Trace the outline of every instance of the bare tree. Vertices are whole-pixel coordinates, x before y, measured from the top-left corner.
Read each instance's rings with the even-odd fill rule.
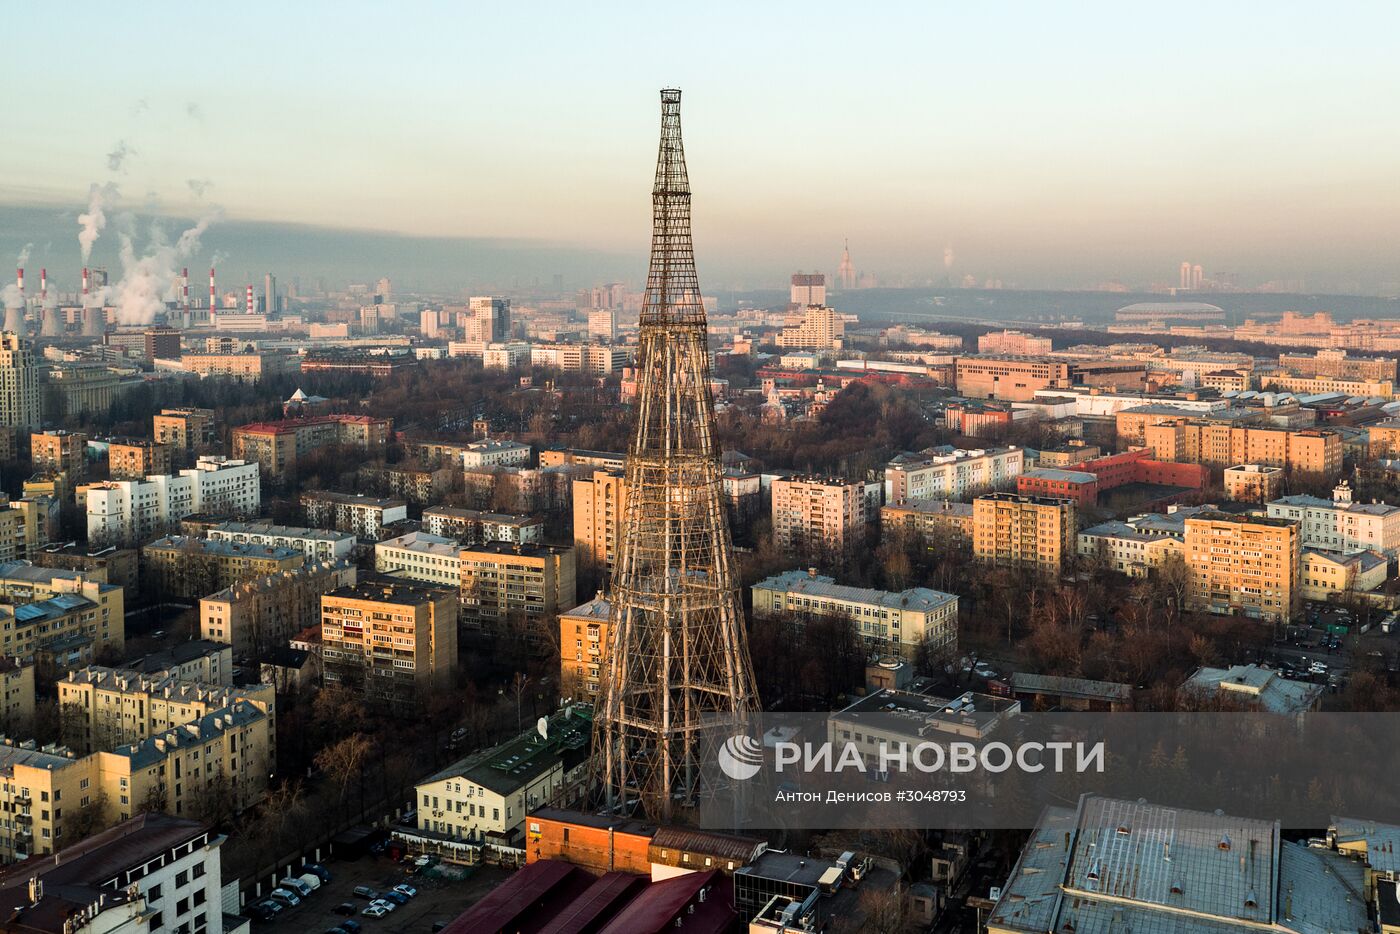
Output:
[[[363,733],[356,732],[324,748],[315,757],[315,765],[329,776],[338,786],[340,804],[343,812],[351,780],[359,779],[362,784],[365,765],[373,748],[373,741]]]

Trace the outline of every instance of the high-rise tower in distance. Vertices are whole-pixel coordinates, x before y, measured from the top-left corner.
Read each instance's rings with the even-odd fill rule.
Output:
[[[636,428],[626,465],[627,497],[619,555],[612,580],[611,649],[593,734],[593,780],[605,807],[619,813],[640,813],[654,820],[669,820],[675,808],[690,806],[713,792],[715,753],[734,731],[724,724],[741,722],[758,707],[736,579],[730,534],[722,507],[720,462],[715,440],[715,414],[709,383],[706,319],[695,267],[690,222],[691,199],[681,137],[679,89],[662,90],[662,127],[654,189],[651,255],[639,332]]]
[[[843,251],[837,274],[842,290],[850,290],[855,288],[857,284],[857,276],[849,253],[848,240],[843,244]]]

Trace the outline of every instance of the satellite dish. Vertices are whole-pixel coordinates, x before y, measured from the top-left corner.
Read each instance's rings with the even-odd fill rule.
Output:
[[[537,731],[542,739],[547,739],[548,725],[548,721],[546,717],[540,717],[537,723]]]

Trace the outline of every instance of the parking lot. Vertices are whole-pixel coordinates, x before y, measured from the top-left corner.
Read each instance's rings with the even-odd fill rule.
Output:
[[[363,934],[428,934],[437,921],[450,921],[503,881],[510,873],[492,866],[464,867],[434,867],[426,871],[415,871],[412,863],[395,862],[386,856],[375,857],[367,855],[353,861],[328,861],[323,864],[333,877],[297,906],[285,909],[271,922],[253,922],[254,931],[320,934],[333,928],[346,918],[333,910],[342,903],[349,902],[357,906],[354,920],[362,924]],[[400,883],[407,883],[417,888],[418,894],[407,903],[381,918],[366,917],[358,913],[370,900],[352,894],[356,886],[368,886],[381,893]],[[455,870],[468,872],[467,878],[459,881],[443,878],[443,873]]]

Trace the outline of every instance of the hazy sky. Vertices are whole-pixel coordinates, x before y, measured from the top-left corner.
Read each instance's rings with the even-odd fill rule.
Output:
[[[1393,116],[1400,80],[1394,49],[1400,6],[1378,3],[716,3],[241,3],[29,3],[12,8],[0,82],[7,95],[0,161],[0,201],[82,206],[90,183],[116,181],[126,205],[197,211],[187,180],[209,180],[208,196],[235,217],[450,236],[537,238],[604,251],[645,253],[658,121],[657,88],[681,86],[702,281],[749,280],[801,268],[834,269],[845,236],[858,267],[884,275],[943,275],[943,246],[953,244],[954,270],[1031,286],[1167,279],[1184,257],[1253,280],[1295,275],[1321,280],[1400,281],[1400,125]],[[107,158],[124,141],[129,154],[113,172]]]

